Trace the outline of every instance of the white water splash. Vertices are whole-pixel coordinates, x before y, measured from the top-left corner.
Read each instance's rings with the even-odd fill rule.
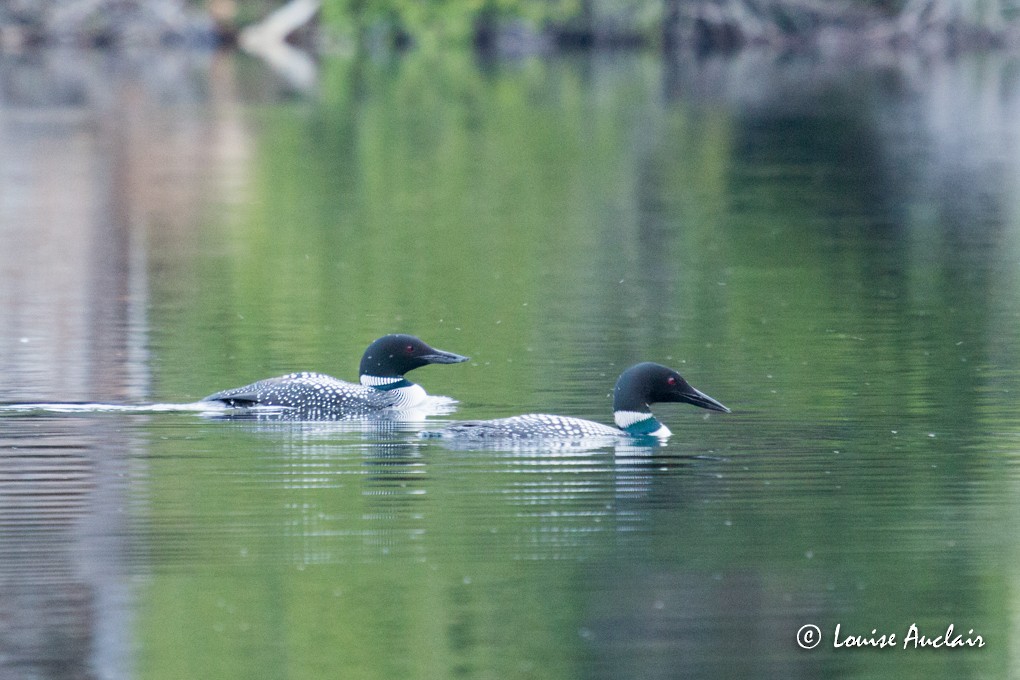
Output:
[[[133,405],[129,404],[37,402],[29,403],[12,403],[0,404],[0,415],[20,415],[36,413],[82,414],[95,413],[136,413],[141,414],[171,412],[221,412],[227,409],[224,405],[213,402],[197,402],[180,404],[170,403]]]

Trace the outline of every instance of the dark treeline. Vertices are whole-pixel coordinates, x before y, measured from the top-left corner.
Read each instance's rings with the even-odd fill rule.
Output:
[[[372,1],[368,0],[324,0],[325,15],[332,27],[399,47],[438,41],[469,41],[481,49],[507,53],[564,48],[663,47],[668,50],[717,51],[761,44],[787,48],[818,46],[873,46],[879,44],[941,48],[1005,47],[1020,44],[1017,22],[1020,6],[1005,0],[499,0],[472,7],[456,2],[420,3],[415,0]]]
[[[700,52],[738,49],[751,45],[771,45],[787,48],[872,46],[877,44],[946,49],[1020,46],[1020,5],[1008,0],[487,0],[479,4],[450,0],[290,0],[320,5],[313,30],[296,28],[290,40],[325,49],[338,44],[394,50],[439,45],[472,45],[479,50],[501,54],[522,54],[567,49],[650,47]],[[0,2],[0,50],[47,44],[102,46],[180,43],[218,45],[232,43],[243,27],[259,22],[286,3],[282,0],[40,0],[22,2]]]

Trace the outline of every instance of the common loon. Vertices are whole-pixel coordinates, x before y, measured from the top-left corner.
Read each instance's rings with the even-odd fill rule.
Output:
[[[449,439],[473,439],[482,440],[505,439],[514,440],[543,438],[636,437],[652,436],[665,439],[671,435],[670,430],[656,419],[649,408],[651,404],[659,402],[686,402],[706,409],[729,413],[729,409],[721,403],[691,386],[679,373],[665,366],[650,362],[643,362],[630,367],[621,374],[614,388],[614,418],[616,427],[578,418],[544,414],[530,414],[493,420],[463,421],[439,430],[424,432],[422,436]]]
[[[449,364],[467,361],[467,357],[433,348],[418,338],[410,335],[392,334],[380,338],[369,345],[362,357],[360,367],[360,384],[349,383],[321,373],[302,372],[261,380],[248,385],[215,393],[204,398],[202,402],[215,402],[237,408],[277,407],[286,418],[306,420],[335,420],[419,408],[430,399],[423,388],[404,378],[405,373],[428,364]]]

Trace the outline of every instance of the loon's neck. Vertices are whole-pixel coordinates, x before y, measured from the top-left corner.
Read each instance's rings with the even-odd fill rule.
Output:
[[[402,376],[381,377],[368,375],[360,375],[360,383],[365,386],[369,386],[381,391],[387,391],[415,386],[416,385]]]
[[[424,388],[408,380],[402,376],[396,377],[382,377],[366,375],[361,375],[360,380],[361,384],[382,392],[388,392],[394,394],[394,400],[390,408],[401,409],[408,409],[415,408],[426,402],[429,398]]]
[[[614,414],[614,421],[621,430],[633,436],[653,436],[661,438],[668,438],[672,433],[668,428],[656,419],[651,412],[617,411]]]

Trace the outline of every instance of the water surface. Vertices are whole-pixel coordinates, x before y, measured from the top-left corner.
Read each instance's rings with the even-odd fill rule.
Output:
[[[275,423],[211,420],[190,412],[1,411],[0,441],[0,676],[13,678],[810,677],[1003,677],[1016,675],[1018,426],[1013,397],[1019,374],[1017,64],[1001,56],[838,64],[757,54],[691,63],[620,54],[479,64],[468,53],[326,60],[315,92],[294,92],[257,62],[224,55],[44,54],[0,59],[0,402],[185,403],[224,388],[295,370],[316,370],[353,380],[363,347],[385,332],[409,332],[473,360],[467,365],[425,367],[412,375],[432,393],[459,398],[458,419],[543,411],[610,421],[610,388],[623,367],[645,359],[668,364],[734,410],[728,416],[665,403],[655,411],[675,434],[666,446],[463,450],[420,438],[414,423]],[[913,623],[929,636],[973,630],[986,645],[975,649],[833,649],[832,631],[905,635]],[[796,632],[807,623],[820,627],[823,643],[810,652],[797,646]]]

